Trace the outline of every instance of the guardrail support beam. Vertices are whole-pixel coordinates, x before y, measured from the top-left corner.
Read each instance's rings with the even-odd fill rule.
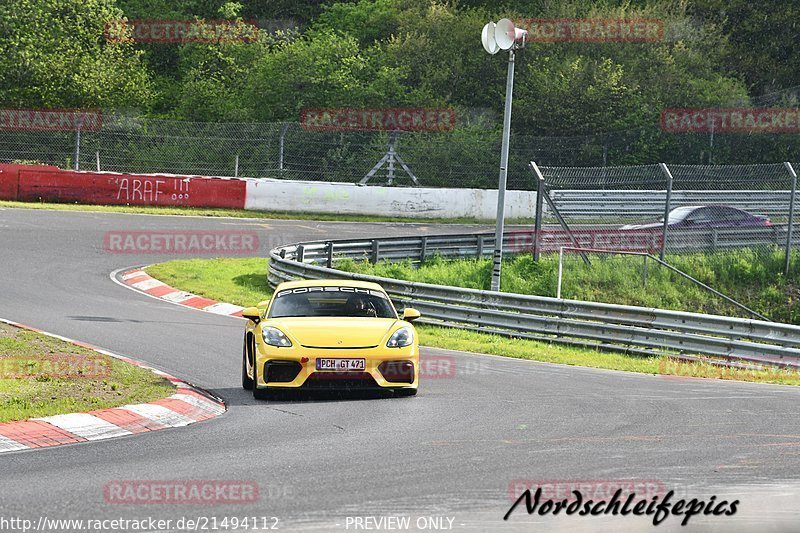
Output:
[[[531,162],[531,167],[537,177],[537,186],[535,210],[535,222],[533,248],[533,255],[534,261],[539,261],[540,253],[540,237],[542,225],[543,207],[543,194],[545,194],[545,183],[544,178],[541,172],[534,162]]]
[[[664,218],[661,247],[659,255],[660,260],[664,261],[667,246],[668,228],[669,214],[671,210],[671,202],[673,183],[673,177],[670,170],[665,163],[659,163],[659,167],[666,178],[666,194],[664,214]]]

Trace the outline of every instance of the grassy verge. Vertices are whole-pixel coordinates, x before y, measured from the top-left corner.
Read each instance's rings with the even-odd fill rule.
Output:
[[[641,257],[590,254],[591,266],[586,266],[576,254],[567,254],[564,259],[562,297],[583,300],[736,316],[750,317],[747,313],[652,261],[648,262],[646,284],[643,284],[643,261]],[[800,263],[794,262],[788,278],[783,275],[784,259],[783,250],[766,250],[741,249],[734,251],[667,255],[667,262],[710,286],[773,320],[790,323],[800,324],[800,287],[794,280],[800,279]],[[491,271],[491,260],[473,260],[447,261],[434,258],[417,267],[409,262],[376,264],[348,261],[337,262],[338,269],[399,279],[489,290]],[[530,254],[522,254],[504,261],[501,279],[502,291],[543,296],[555,296],[557,286],[558,254],[546,254],[536,263]]]
[[[725,379],[796,385],[800,385],[800,373],[776,370],[758,371],[729,369],[706,363],[680,363],[665,357],[641,357],[554,344],[524,339],[513,339],[497,335],[419,324],[420,342],[426,346],[483,353],[538,361],[651,374],[662,374],[687,378],[691,377]],[[266,259],[238,258],[177,260],[151,266],[147,270],[150,275],[174,287],[207,297],[244,306],[251,306],[271,296],[272,291],[267,282],[267,263]]]
[[[126,213],[145,214],[245,218],[258,219],[297,220],[330,221],[365,222],[426,223],[449,224],[494,224],[492,220],[483,220],[472,218],[420,218],[341,214],[314,214],[284,211],[266,212],[235,209],[145,206],[120,206],[92,205],[57,203],[34,203],[0,200],[0,208],[48,209],[52,210]],[[508,219],[507,224],[531,224],[534,219]]]
[[[166,397],[174,393],[174,387],[169,382],[150,371],[52,337],[0,323],[0,422],[12,421],[72,412],[82,412],[134,403],[143,403]]]

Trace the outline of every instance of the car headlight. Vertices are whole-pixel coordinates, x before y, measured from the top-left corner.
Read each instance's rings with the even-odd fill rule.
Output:
[[[414,336],[413,329],[409,327],[404,327],[394,332],[387,342],[386,346],[392,348],[406,347],[412,344],[414,340]]]
[[[274,327],[267,326],[262,328],[262,337],[265,343],[272,346],[281,347],[291,347],[292,343],[282,331]]]

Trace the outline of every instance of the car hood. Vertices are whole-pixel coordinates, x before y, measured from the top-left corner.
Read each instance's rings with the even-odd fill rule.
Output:
[[[305,347],[330,348],[354,348],[379,346],[392,329],[401,321],[393,318],[355,317],[294,317],[290,318],[267,319],[263,325],[276,327],[285,333],[293,341]]]

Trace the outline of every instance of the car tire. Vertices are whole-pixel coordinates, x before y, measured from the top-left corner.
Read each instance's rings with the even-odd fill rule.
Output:
[[[404,397],[415,396],[417,393],[418,389],[416,388],[406,388],[402,389],[398,389],[394,391],[396,396],[400,397]]]
[[[248,375],[247,370],[247,340],[246,336],[243,343],[242,366],[242,385],[243,389],[248,390],[252,390],[254,385],[253,379]]]

